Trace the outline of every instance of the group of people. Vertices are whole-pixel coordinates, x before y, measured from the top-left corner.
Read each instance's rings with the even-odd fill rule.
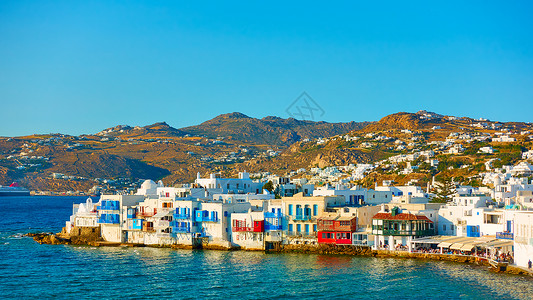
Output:
[[[440,253],[440,249],[436,248],[418,247],[415,251],[415,252],[422,253],[429,253],[436,254]]]
[[[507,262],[512,263],[514,262],[514,258],[512,254],[508,253],[510,252],[504,253],[502,251],[502,253],[494,255],[492,258],[494,260],[500,262]]]

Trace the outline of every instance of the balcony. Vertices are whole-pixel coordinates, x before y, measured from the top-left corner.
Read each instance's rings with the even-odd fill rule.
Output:
[[[316,238],[318,234],[314,233],[302,232],[288,231],[287,234],[288,237],[293,237],[310,238]]]
[[[177,226],[179,227],[174,227],[173,230],[174,233],[191,233],[190,228],[182,226]]]
[[[380,235],[404,236],[430,236],[435,234],[433,229],[423,230],[390,230],[384,229]],[[376,229],[372,230],[376,232]]]
[[[251,232],[252,230],[252,228],[250,227],[232,227],[232,231],[235,232]]]
[[[201,221],[204,222],[217,222],[220,220],[215,216],[211,216],[209,217],[202,217]]]
[[[99,217],[98,222],[100,224],[119,224],[120,222],[120,218],[118,214],[103,214]]]
[[[496,234],[496,238],[499,239],[506,239],[513,240],[514,236],[514,234],[510,232],[497,232]]]
[[[97,210],[112,210],[112,211],[116,210],[120,210],[120,208],[118,204],[115,205],[111,204],[112,205],[107,204],[105,205],[97,206]]]
[[[186,213],[187,214],[176,213],[172,216],[174,216],[174,219],[183,219],[187,220],[190,219],[190,214]]]
[[[281,218],[284,216],[280,213],[275,213],[269,212],[265,212],[264,215],[265,218]]]
[[[155,215],[155,213],[153,212],[139,212],[137,215],[140,217],[151,217]]]
[[[282,230],[282,225],[275,225],[269,224],[265,224],[265,230],[268,231]]]
[[[293,220],[296,221],[309,221],[313,218],[309,215],[297,215],[293,217]]]

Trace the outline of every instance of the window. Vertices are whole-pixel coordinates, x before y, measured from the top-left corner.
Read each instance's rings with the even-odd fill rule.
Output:
[[[317,226],[315,223],[313,226],[313,232],[317,232]]]
[[[322,233],[322,238],[326,238],[326,233]]]
[[[289,226],[289,230],[287,231],[292,232],[293,230],[293,224],[289,224],[288,228]]]
[[[444,231],[446,231],[446,225],[444,225],[442,226]]]
[[[293,215],[293,206],[294,205],[290,204],[288,206],[288,213],[289,215]]]
[[[309,224],[305,224],[305,233],[307,233],[308,235],[309,231]]]
[[[297,224],[296,229],[296,230],[299,234],[301,231],[301,224]]]
[[[226,211],[224,211],[224,217],[227,217],[228,216],[228,212]]]
[[[317,216],[318,210],[318,206],[319,205],[315,204],[313,206],[313,216]]]

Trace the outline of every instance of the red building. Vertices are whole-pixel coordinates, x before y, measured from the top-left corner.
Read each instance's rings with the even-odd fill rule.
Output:
[[[265,231],[264,220],[254,221],[252,222],[251,226],[248,225],[246,220],[233,220],[233,224],[232,229],[233,232],[263,232]]]
[[[352,235],[357,229],[357,217],[349,217],[334,216],[330,217],[324,217],[317,219],[318,243],[329,244],[352,244]]]

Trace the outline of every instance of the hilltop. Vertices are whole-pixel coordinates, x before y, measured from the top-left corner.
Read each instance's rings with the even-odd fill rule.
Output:
[[[111,189],[120,182],[120,187],[133,188],[143,178],[161,179],[168,185],[192,181],[198,172],[204,175],[216,171],[226,176],[235,176],[237,172],[245,170],[256,173],[269,172],[280,175],[288,174],[299,169],[322,168],[330,166],[346,166],[351,164],[374,163],[418,152],[431,150],[440,153],[451,147],[463,147],[454,155],[437,154],[434,159],[439,161],[438,167],[429,168],[424,161],[413,161],[421,168],[412,170],[407,174],[400,174],[406,166],[405,162],[388,162],[374,172],[370,180],[386,179],[404,183],[414,180],[425,183],[435,175],[460,176],[466,179],[482,171],[490,159],[495,166],[520,161],[522,151],[532,149],[529,132],[533,132],[532,124],[517,122],[504,123],[461,117],[446,116],[425,111],[415,113],[401,112],[386,116],[376,122],[327,123],[274,117],[253,118],[240,113],[223,114],[198,125],[177,129],[164,122],[140,127],[121,125],[105,129],[97,133],[79,136],[55,134],[7,138],[0,138],[0,184],[6,185],[13,181],[19,181],[30,189],[59,191],[72,190],[86,191],[95,185]],[[492,154],[479,153],[484,146],[494,149]],[[370,181],[364,185],[374,184]]]
[[[328,123],[323,121],[317,122],[313,121],[297,120],[293,118],[284,119],[279,117],[269,116],[259,119],[250,117],[238,112],[220,115],[210,120],[204,122],[198,125],[183,128],[179,129],[192,135],[205,136],[211,138],[224,137],[244,142],[265,145],[288,146],[296,142],[307,139],[337,135],[364,128],[369,122]]]

